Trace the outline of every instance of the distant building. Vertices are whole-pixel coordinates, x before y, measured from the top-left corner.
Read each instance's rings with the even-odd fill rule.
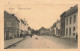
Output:
[[[31,30],[28,30],[28,34],[30,35],[31,34]]]
[[[20,19],[19,30],[20,34],[18,35],[20,36],[21,33],[23,35],[24,34],[25,35],[28,30],[27,31],[28,27],[27,22],[24,20]]]
[[[50,29],[42,27],[41,27],[39,31],[40,31],[40,35],[52,35],[50,33]]]
[[[51,28],[51,34],[52,34],[56,36],[60,36],[60,26],[61,22],[57,20],[53,25]]]
[[[19,22],[20,22],[17,17],[13,14],[10,14],[6,11],[4,11],[4,39],[8,39],[16,37],[20,36],[19,35]]]
[[[31,35],[32,34],[31,29],[32,31],[31,27],[28,27],[28,35]]]
[[[56,36],[60,36],[60,27],[61,29],[60,24],[61,24],[60,20],[57,20],[56,25]]]
[[[56,33],[56,28],[55,30],[56,26],[56,21],[51,28],[51,34],[54,36]]]
[[[72,38],[77,39],[78,37],[78,6],[76,4],[73,8],[72,6],[68,11],[66,11],[65,24],[65,37],[68,38]]]
[[[53,37],[54,33],[54,27],[52,27],[54,26],[50,27],[50,33]]]
[[[61,22],[60,26],[61,28],[60,37],[64,37],[65,35],[65,22],[66,12],[65,12],[61,14],[60,17]]]

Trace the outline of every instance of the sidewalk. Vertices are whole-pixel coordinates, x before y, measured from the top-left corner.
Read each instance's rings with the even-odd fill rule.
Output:
[[[22,38],[13,38],[15,39],[5,40],[4,41],[4,48],[6,48],[7,47],[20,41],[24,39]]]

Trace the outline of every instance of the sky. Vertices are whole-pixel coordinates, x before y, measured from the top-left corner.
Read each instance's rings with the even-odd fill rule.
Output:
[[[5,5],[4,8],[6,11],[10,13],[14,13],[19,19],[24,19],[24,17],[30,27],[37,30],[38,29],[42,27],[49,28],[58,20],[56,19],[60,20],[60,15],[65,11],[66,11],[77,4],[78,4],[78,1],[76,0],[68,0],[70,1],[66,0],[65,1],[63,0],[5,0],[7,1],[3,1],[5,2],[4,5]]]

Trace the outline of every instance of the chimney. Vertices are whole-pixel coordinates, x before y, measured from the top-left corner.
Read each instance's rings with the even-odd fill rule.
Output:
[[[14,14],[11,15],[14,16]]]
[[[73,7],[70,7],[71,10]]]

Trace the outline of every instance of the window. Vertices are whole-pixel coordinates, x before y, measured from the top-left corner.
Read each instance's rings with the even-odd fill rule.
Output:
[[[76,15],[74,15],[73,22],[74,24],[76,21]]]
[[[73,27],[73,31],[75,31],[75,27]]]
[[[70,18],[70,25],[71,23],[71,16]]]
[[[71,26],[69,29],[69,35],[71,35]]]
[[[73,36],[75,36],[75,33],[73,33]]]
[[[68,25],[68,19],[66,19],[66,25]]]
[[[11,22],[7,22],[7,27],[11,27]]]
[[[68,28],[66,28],[66,36],[68,33]]]

